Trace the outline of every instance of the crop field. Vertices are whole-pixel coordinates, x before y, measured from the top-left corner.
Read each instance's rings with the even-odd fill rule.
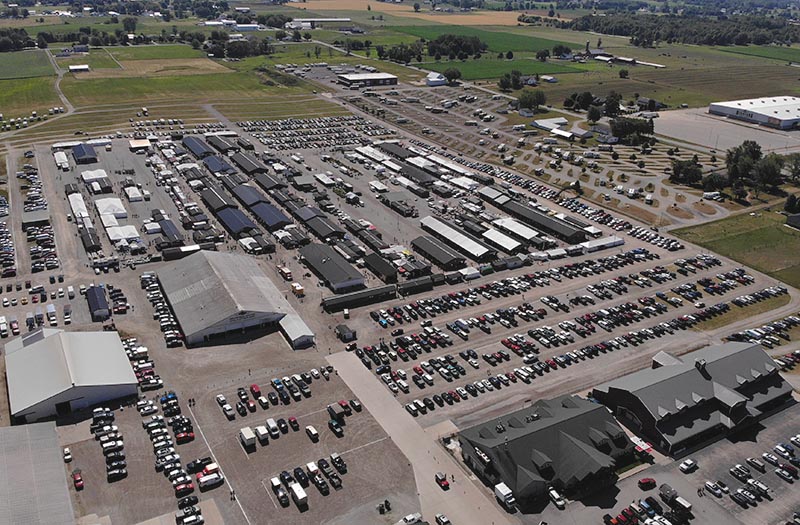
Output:
[[[435,71],[442,72],[451,67],[459,69],[464,80],[488,79],[500,78],[503,74],[516,70],[528,75],[539,74],[577,73],[581,71],[574,67],[552,62],[542,62],[532,59],[523,59],[505,60],[484,58],[479,60],[451,61],[434,62],[421,64],[421,67]]]
[[[536,51],[542,49],[550,49],[557,44],[572,45],[571,43],[543,38],[535,37],[535,29],[531,29],[529,34],[525,35],[506,32],[492,31],[470,27],[433,25],[434,26],[404,26],[392,28],[397,31],[407,33],[430,41],[442,34],[452,34],[464,36],[475,36],[488,45],[488,50],[496,52],[519,51]]]
[[[202,58],[206,55],[200,50],[196,50],[187,45],[152,45],[148,46],[140,46],[112,47],[106,48],[118,61],[152,60],[185,59],[194,58]]]
[[[95,70],[88,73],[80,73],[76,78],[85,79],[108,78],[118,78],[197,75],[216,73],[218,74],[231,73],[232,70],[219,63],[206,58],[186,58],[188,59],[146,60],[135,60],[121,62],[122,68],[113,69]]]
[[[91,49],[88,55],[84,54],[79,54],[66,58],[57,58],[57,63],[60,68],[67,69],[71,65],[76,65],[85,64],[89,65],[91,70],[102,69],[119,69],[119,65],[114,60],[104,49],[100,48],[98,49]]]
[[[800,62],[800,48],[794,47],[762,46],[731,46],[733,47],[716,48],[722,51],[728,53],[758,57],[790,62]]]
[[[55,75],[53,68],[45,51],[37,50],[25,51],[5,53],[0,53],[0,80],[11,79],[19,79]],[[0,91],[2,91],[2,85],[0,85]]]
[[[62,23],[58,23],[57,19],[45,18],[46,22],[52,20],[53,23],[30,25],[26,25],[25,28],[28,34],[35,38],[41,32],[47,32],[55,34],[76,33],[83,27],[91,27],[95,28],[99,31],[104,31],[112,34],[117,29],[124,29],[121,23],[114,24],[109,23],[110,17],[92,17],[89,19],[67,19]],[[69,47],[69,43],[54,43],[51,47]]]
[[[318,117],[348,115],[349,111],[342,106],[315,98],[311,98],[304,96],[287,96],[261,102],[223,103],[214,105],[214,107],[227,117],[235,121],[242,120],[276,120],[290,118],[314,118]]]
[[[740,214],[707,224],[671,231],[677,236],[743,263],[795,287],[800,286],[800,232],[786,227],[784,215],[765,211],[754,214]]]
[[[28,115],[34,110],[46,113],[47,108],[61,104],[60,100],[55,91],[54,86],[55,79],[50,77],[39,77],[35,78],[0,80],[0,109],[6,118],[17,117]]]

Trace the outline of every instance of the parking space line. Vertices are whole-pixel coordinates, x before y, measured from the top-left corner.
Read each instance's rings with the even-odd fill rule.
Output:
[[[345,455],[366,447],[369,446],[379,443],[387,439],[389,437],[387,436],[382,437],[384,438],[377,439],[372,441],[353,448],[339,453],[339,454],[343,456]]]
[[[219,464],[213,450],[204,433],[190,405],[188,408],[194,421],[195,425],[207,447],[215,463]],[[241,511],[248,525],[252,525],[251,521],[247,515],[238,497],[235,500]],[[223,469],[220,466],[220,470],[223,474],[225,482],[231,492],[235,494],[235,491],[228,477],[224,475]]]
[[[275,502],[271,496],[270,490],[267,486],[265,482],[266,478],[261,480],[261,483],[267,493],[270,500],[275,508],[276,509],[278,509],[278,505]]]

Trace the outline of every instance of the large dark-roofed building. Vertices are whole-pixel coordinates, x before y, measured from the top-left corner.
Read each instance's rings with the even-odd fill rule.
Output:
[[[266,196],[257,189],[248,185],[238,185],[233,188],[232,192],[237,199],[248,208],[260,202],[267,202]]]
[[[91,145],[81,143],[77,145],[72,148],[72,154],[74,159],[77,164],[85,164],[96,163],[98,159],[96,153],[94,149]]]
[[[225,208],[217,212],[217,217],[222,224],[233,236],[238,238],[244,234],[249,234],[251,230],[256,229],[256,225],[240,210],[236,208]]]
[[[722,345],[707,347],[678,357],[662,352],[653,357],[653,368],[639,371],[594,388],[592,395],[611,410],[622,423],[649,440],[658,448],[674,456],[682,455],[756,422],[766,415],[785,406],[792,396],[792,387],[780,376],[777,364],[764,351],[760,345],[748,343],[728,343]]]
[[[506,483],[522,508],[547,498],[547,489],[551,486],[574,498],[614,483],[617,479],[615,471],[633,459],[634,447],[628,437],[603,406],[579,397],[567,395],[559,398],[537,401],[529,407],[498,417],[459,432],[462,456],[465,462],[482,480],[491,485]]]
[[[512,200],[499,207],[500,208],[534,228],[556,237],[571,244],[575,244],[586,241],[586,232],[581,228],[564,221],[540,212],[530,207]]]
[[[205,141],[197,137],[191,136],[185,136],[182,141],[183,146],[189,150],[196,157],[201,159],[214,154],[213,150],[208,145]]]
[[[377,253],[374,252],[367,255],[363,258],[366,267],[376,275],[384,282],[388,284],[395,283],[397,282],[397,269],[390,263]]]
[[[207,138],[207,142],[212,146],[221,152],[224,153],[235,150],[238,151],[238,147],[227,139],[223,137],[212,135]]]
[[[265,191],[269,191],[275,189],[281,189],[287,187],[286,183],[280,180],[276,177],[265,173],[255,173],[254,179]]]
[[[465,258],[445,244],[430,236],[420,236],[410,242],[414,249],[427,259],[444,270],[456,270],[464,267],[466,262]]]
[[[267,169],[256,157],[248,153],[242,152],[238,152],[231,156],[231,160],[245,173],[249,175],[262,174],[266,173]],[[270,189],[269,187],[264,189]]]
[[[250,210],[259,222],[270,232],[278,230],[292,224],[291,220],[273,205],[265,202],[261,202],[252,206]]]
[[[396,285],[391,284],[335,296],[327,297],[322,300],[322,306],[325,311],[330,312],[335,312],[340,311],[346,308],[354,308],[378,303],[390,300],[396,298]]]
[[[360,289],[364,287],[365,283],[363,275],[345,260],[341,255],[328,245],[312,243],[300,249],[300,256],[305,263],[316,275],[320,277],[330,289],[336,293],[341,293]]]
[[[207,169],[213,173],[218,174],[235,173],[236,170],[223,158],[215,155],[208,156],[203,158],[203,162]]]
[[[306,222],[306,227],[316,236],[321,240],[326,241],[330,239],[342,239],[347,233],[326,218],[317,216],[311,219]]]
[[[210,186],[201,192],[201,198],[211,211],[216,212],[223,209],[233,207],[233,208],[237,207],[235,203],[222,189],[214,186]]]

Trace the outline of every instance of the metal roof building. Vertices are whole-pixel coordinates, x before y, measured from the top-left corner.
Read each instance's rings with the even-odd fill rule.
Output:
[[[185,136],[182,141],[183,146],[189,150],[195,156],[201,159],[210,155],[213,155],[213,151],[203,139],[192,136]]]
[[[329,297],[324,298],[321,303],[323,308],[326,312],[336,312],[348,308],[354,308],[387,301],[396,298],[397,294],[397,286],[392,284]]]
[[[65,332],[61,330],[42,328],[11,341],[5,347],[6,373],[11,413],[16,420],[30,422],[58,415],[62,416],[104,402],[137,395],[138,383],[117,332]]]
[[[218,174],[233,173],[237,171],[232,167],[224,158],[214,155],[203,158],[203,162],[207,169],[213,173]]]
[[[568,395],[553,399],[536,401],[531,406],[484,422],[460,432],[461,452],[465,462],[480,478],[491,485],[506,483],[523,509],[548,497],[548,487],[552,486],[574,498],[614,483],[616,479],[615,470],[633,459],[634,446],[620,427],[603,406],[579,397]]]
[[[342,239],[347,233],[325,217],[318,216],[311,219],[306,222],[306,227],[316,236],[321,240],[326,241],[330,239]]]
[[[293,222],[277,208],[269,203],[264,202],[260,202],[250,207],[250,210],[260,224],[261,224],[270,232],[275,231],[291,224]]]
[[[443,243],[432,237],[426,236],[420,236],[411,241],[411,246],[418,252],[430,261],[445,270],[456,270],[464,267],[466,262],[465,258],[460,254]]]
[[[233,187],[232,192],[237,199],[248,208],[260,202],[268,202],[266,196],[253,186],[244,184]]]
[[[311,243],[299,249],[301,258],[308,267],[335,293],[341,293],[355,290],[365,287],[365,281],[363,275],[345,260],[341,255],[328,245]]]
[[[422,229],[429,232],[453,248],[467,255],[472,259],[478,261],[487,261],[496,258],[496,251],[448,224],[431,216],[426,216],[420,220]]]
[[[10,524],[41,525],[73,525],[75,521],[67,480],[64,470],[62,451],[54,421],[33,424],[4,427],[0,427],[0,463],[5,467],[0,470],[0,498],[3,521]]]
[[[286,183],[280,180],[274,176],[264,173],[255,173],[254,179],[265,191],[269,191],[275,189],[280,189],[286,187]]]
[[[738,120],[742,120],[780,129],[789,129],[797,127],[800,122],[800,98],[792,96],[778,96],[711,103],[708,109],[709,113],[724,116]]]
[[[231,156],[231,160],[245,173],[249,175],[262,174],[266,173],[267,169],[255,156],[244,152],[238,152]]]
[[[366,267],[387,284],[396,283],[398,273],[396,268],[377,253],[374,252],[367,255],[363,258]]]
[[[307,348],[315,344],[315,334],[297,313],[289,313],[279,322],[280,328],[284,336],[294,349],[298,349]]]
[[[519,242],[495,229],[491,228],[482,233],[482,236],[487,243],[509,254],[514,254],[524,250],[524,246]]]
[[[234,150],[238,151],[239,147],[227,139],[223,137],[215,135],[207,137],[207,143],[221,152],[224,153]]]
[[[707,347],[678,357],[662,352],[654,355],[652,368],[633,373],[594,388],[592,395],[614,412],[618,419],[634,431],[651,440],[656,447],[675,456],[687,453],[757,421],[774,410],[784,407],[791,398],[793,388],[780,376],[777,365],[764,351],[760,345],[748,343],[729,343]]]
[[[94,149],[91,145],[81,143],[77,145],[72,148],[72,154],[76,164],[88,164],[97,162],[97,157],[96,153]]]
[[[540,212],[530,207],[512,200],[499,207],[503,210],[538,230],[545,232],[571,244],[577,244],[586,240],[586,232],[581,228],[564,221]]]
[[[248,256],[208,251],[199,251],[182,260],[175,262],[158,272],[159,281],[185,336],[188,345],[218,342],[223,343],[226,335],[239,334],[246,330],[256,329],[277,328],[284,317],[297,314],[279,290],[254,259]],[[300,333],[291,328],[290,334]]]
[[[255,224],[242,211],[237,208],[225,208],[217,212],[217,216],[220,222],[227,231],[236,238],[237,238],[244,233],[248,233],[252,230],[257,228]]]
[[[201,192],[201,198],[212,212],[216,212],[229,207],[233,208],[237,207],[234,201],[221,188],[211,185],[209,187]]]
[[[92,286],[87,289],[85,296],[87,300],[91,316],[93,321],[103,321],[109,318],[111,313],[109,307],[104,288],[99,286]]]

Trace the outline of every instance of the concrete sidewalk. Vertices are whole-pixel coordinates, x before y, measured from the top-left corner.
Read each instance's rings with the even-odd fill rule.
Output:
[[[453,523],[479,523],[483,525],[496,525],[517,523],[499,509],[489,493],[466,478],[455,460],[439,447],[435,442],[400,404],[386,388],[382,387],[374,376],[352,353],[341,352],[326,358],[337,370],[339,375],[378,422],[408,459],[413,468],[423,516],[432,522],[437,513],[445,514]],[[436,483],[434,477],[437,471],[456,476],[448,491],[442,490]]]

